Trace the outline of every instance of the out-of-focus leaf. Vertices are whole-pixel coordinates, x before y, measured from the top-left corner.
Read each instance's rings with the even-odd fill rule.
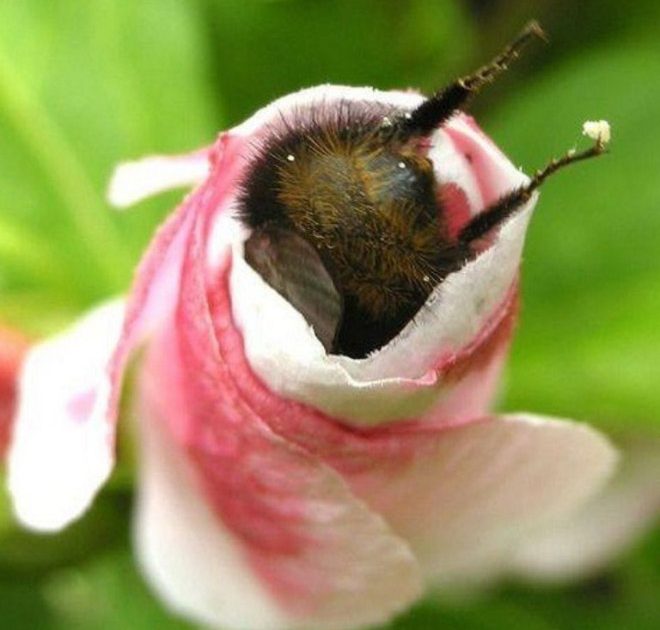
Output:
[[[289,0],[274,2],[247,0],[205,0],[214,48],[215,80],[229,120],[235,122],[277,97],[304,87],[324,83],[376,86],[385,89],[415,87],[436,88],[449,79],[468,53],[472,39],[471,25],[456,0]]]
[[[60,533],[54,534],[33,533],[19,528],[12,516],[6,491],[3,489],[0,499],[0,580],[11,575],[32,576],[64,566],[69,566],[82,561],[94,554],[107,550],[123,542],[123,533],[130,508],[130,502],[125,494],[104,494],[96,501],[92,509],[81,519]],[[1,485],[5,486],[5,481],[3,476]]]
[[[46,599],[40,590],[40,583],[33,578],[25,580],[16,579],[16,576],[8,579],[0,578],[0,617],[3,627],[12,630],[31,630],[35,628],[42,630],[53,630],[57,627]]]
[[[526,248],[523,319],[514,353],[507,408],[527,408],[585,419],[614,427],[635,424],[660,424],[660,326],[660,260],[657,255],[660,248],[660,148],[655,139],[660,137],[660,50],[655,39],[636,39],[580,57],[519,89],[511,103],[501,107],[485,126],[513,159],[530,171],[580,141],[580,126],[587,119],[607,118],[614,131],[609,155],[559,174],[545,186]]]
[[[129,2],[115,0],[81,3],[74,0],[0,2],[0,134],[3,140],[0,150],[0,171],[3,175],[0,190],[0,216],[20,222],[26,231],[51,240],[81,306],[126,286],[139,253],[164,207],[153,203],[149,212],[114,216],[104,203],[105,184],[116,161],[154,151],[182,151],[210,141],[218,126],[206,74],[206,52],[197,5],[173,0]],[[19,273],[4,282],[3,294],[27,285]],[[47,273],[29,281],[46,286],[51,281]],[[26,246],[26,264],[34,263]],[[0,249],[0,268],[7,269]]]
[[[640,544],[624,566],[588,582],[568,587],[539,589],[511,585],[498,588],[489,593],[476,593],[449,602],[438,597],[429,598],[389,626],[390,630],[426,630],[432,628],[447,630],[556,630],[617,630],[632,628],[639,630],[656,630],[660,624],[660,601],[657,596],[658,574],[657,560],[660,552],[660,530]]]
[[[534,18],[539,20],[548,32],[552,45],[547,61],[553,63],[567,56],[573,57],[600,45],[615,45],[618,38],[633,35],[637,37],[640,31],[657,29],[657,22],[660,15],[660,4],[654,0],[637,0],[633,3],[627,3],[624,11],[620,0],[517,0],[464,0],[470,6],[479,26],[479,38],[485,50],[493,51],[502,45],[502,33],[512,33],[528,20]]]
[[[138,573],[129,548],[125,546],[76,569],[59,572],[49,577],[43,588],[46,600],[50,602],[57,619],[56,627],[62,630],[100,628],[107,630],[151,630],[156,628],[164,630],[186,630],[195,627],[169,615],[160,602],[154,599]]]

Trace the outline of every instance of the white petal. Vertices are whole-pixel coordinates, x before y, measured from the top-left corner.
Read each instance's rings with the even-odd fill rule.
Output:
[[[358,425],[369,425],[419,415],[430,408],[440,392],[431,395],[427,387],[416,387],[442,359],[460,351],[484,329],[505,302],[516,277],[527,225],[531,212],[531,207],[505,224],[491,248],[460,271],[450,276],[433,292],[426,305],[402,333],[375,355],[363,360],[327,354],[303,317],[281,296],[267,285],[243,259],[239,250],[235,250],[231,274],[231,290],[234,319],[243,334],[246,355],[253,369],[276,393],[314,406],[328,413]]]
[[[190,154],[167,156],[152,156],[143,158],[137,161],[120,164],[112,175],[107,194],[110,203],[119,208],[125,208],[153,195],[172,189],[182,187],[191,187],[204,181],[209,173],[210,167],[208,151],[202,150]]]
[[[585,425],[527,415],[501,417],[448,430],[429,438],[427,450],[391,467],[385,476],[366,472],[362,481],[358,479],[354,485],[357,492],[374,510],[382,514],[397,533],[409,541],[427,576],[436,583],[451,585],[490,573],[496,567],[505,566],[521,538],[575,509],[599,490],[612,472],[617,459],[615,450],[601,434]]]
[[[264,283],[258,274],[243,261],[240,242],[235,242],[231,275],[232,307],[235,321],[244,336],[246,354],[252,367],[271,389],[284,396],[309,404],[355,425],[372,425],[422,414],[432,408],[434,401],[446,394],[438,381],[435,393],[420,385],[433,384],[439,362],[460,352],[492,323],[515,285],[527,226],[536,200],[536,195],[524,209],[504,225],[487,251],[438,286],[414,320],[391,342],[365,359],[357,360],[346,357],[327,355],[307,322],[288,302]],[[434,135],[430,154],[439,182],[457,184],[467,196],[473,213],[483,210],[483,206],[528,180],[476,126],[467,116],[454,117]],[[278,99],[231,132],[260,138],[269,123],[302,106],[322,102],[329,105],[334,101],[378,101],[412,109],[422,101],[420,94],[336,86],[320,86]]]
[[[524,578],[550,582],[580,579],[603,569],[627,549],[658,521],[660,514],[660,441],[651,439],[643,441],[639,440],[623,445],[624,460],[621,469],[605,489],[570,517],[538,532],[523,544],[513,559],[514,572]]]
[[[60,529],[85,511],[97,490],[107,478],[113,466],[113,427],[105,417],[106,394],[110,387],[107,366],[120,334],[125,304],[118,300],[97,308],[65,332],[30,349],[19,382],[19,405],[8,460],[8,483],[16,515],[26,526],[40,530],[51,531]]]
[[[378,102],[411,109],[423,102],[424,97],[420,94],[411,90],[405,91],[383,91],[368,87],[358,87],[326,84],[305,89],[283,96],[257,111],[254,115],[238,126],[232,129],[231,134],[249,135],[258,134],[273,121],[279,120],[282,115],[312,104],[330,104],[334,102],[347,101]]]
[[[338,477],[328,471],[328,483],[324,492],[317,497],[318,508],[327,514],[319,517],[319,523],[336,524],[323,537],[334,541],[335,554],[327,558],[327,545],[314,561],[328,571],[328,578],[338,580],[336,597],[327,601],[311,615],[300,616],[282,606],[251,567],[244,547],[210,508],[184,452],[173,444],[164,425],[146,420],[141,423],[142,447],[140,490],[135,531],[136,551],[145,576],[158,595],[177,613],[202,624],[224,629],[277,630],[337,630],[383,622],[421,595],[421,583],[417,564],[407,547],[389,532],[383,522],[352,497]]]
[[[141,427],[141,473],[134,534],[137,557],[146,578],[160,597],[173,611],[202,623],[217,626],[252,628],[256,630],[286,627],[290,620],[251,571],[237,543],[212,512],[185,461],[185,456],[170,443],[166,434],[167,429],[145,420]]]

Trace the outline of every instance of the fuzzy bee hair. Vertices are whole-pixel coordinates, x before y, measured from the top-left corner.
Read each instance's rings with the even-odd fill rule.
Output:
[[[509,66],[530,39],[543,35],[539,26],[533,21],[491,63],[454,82],[411,109],[373,101],[350,100],[315,103],[289,113],[275,124],[252,162],[239,199],[240,216],[252,232],[245,245],[245,257],[257,272],[307,318],[328,351],[360,359],[388,342],[416,315],[435,286],[479,253],[478,242],[518,211],[547,177],[563,166],[603,153],[602,142],[582,153],[570,152],[537,172],[528,185],[511,191],[466,224],[457,235],[448,234],[446,214],[431,160],[428,156],[431,135],[475,93]]]

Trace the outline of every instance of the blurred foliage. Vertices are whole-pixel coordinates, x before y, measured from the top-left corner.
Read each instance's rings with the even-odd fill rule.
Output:
[[[545,187],[526,247],[522,321],[514,350],[503,408],[525,408],[588,420],[612,431],[657,431],[660,427],[660,328],[660,177],[660,82],[660,49],[657,44],[658,2],[642,0],[624,6],[613,0],[465,0],[98,0],[0,1],[0,319],[38,335],[57,329],[92,302],[125,289],[140,252],[156,226],[180,196],[174,193],[142,204],[135,212],[114,215],[104,203],[105,184],[116,161],[149,153],[185,151],[212,141],[217,131],[238,121],[278,95],[321,82],[432,89],[484,60],[531,17],[539,17],[551,35],[552,46],[539,47],[473,105],[481,124],[514,160],[530,171],[577,142],[582,121],[602,117],[612,121],[614,137],[610,155],[562,174]],[[61,535],[41,538],[16,530],[5,502],[0,507],[0,618],[6,628],[188,628],[167,615],[145,589],[128,551],[129,503],[123,480],[118,480],[79,524]],[[608,573],[584,585],[542,591],[511,584],[470,602],[428,601],[394,624],[393,628],[509,628],[540,629],[660,627],[658,554],[660,542],[656,533]]]

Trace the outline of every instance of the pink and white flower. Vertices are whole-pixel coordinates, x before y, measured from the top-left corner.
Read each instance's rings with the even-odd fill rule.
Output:
[[[12,423],[16,401],[16,384],[21,363],[28,348],[28,340],[12,328],[0,324],[0,460],[4,457],[5,452],[11,437],[12,429]]]
[[[210,149],[179,158],[153,158],[120,168],[112,185],[111,198],[123,205],[160,190],[186,183],[197,186],[155,236],[139,268],[130,296],[92,312],[61,335],[32,349],[22,372],[20,406],[9,458],[9,484],[17,516],[28,527],[49,531],[62,528],[85,511],[112,470],[119,397],[125,368],[138,346],[147,345],[139,367],[137,400],[143,447],[135,535],[138,558],[147,579],[171,608],[199,622],[225,628],[349,628],[384,622],[419,598],[428,587],[482,578],[509,566],[521,544],[542,527],[574,511],[600,489],[616,465],[616,452],[602,435],[581,423],[527,414],[496,416],[490,410],[516,318],[519,265],[525,234],[536,198],[504,225],[484,252],[438,285],[417,317],[395,339],[363,360],[327,354],[305,319],[243,260],[241,247],[248,233],[235,217],[239,186],[257,145],[280,117],[303,105],[360,99],[414,108],[422,98],[415,93],[323,86],[281,98],[220,137]],[[456,115],[433,135],[430,153],[455,230],[505,192],[528,181],[466,115]]]

